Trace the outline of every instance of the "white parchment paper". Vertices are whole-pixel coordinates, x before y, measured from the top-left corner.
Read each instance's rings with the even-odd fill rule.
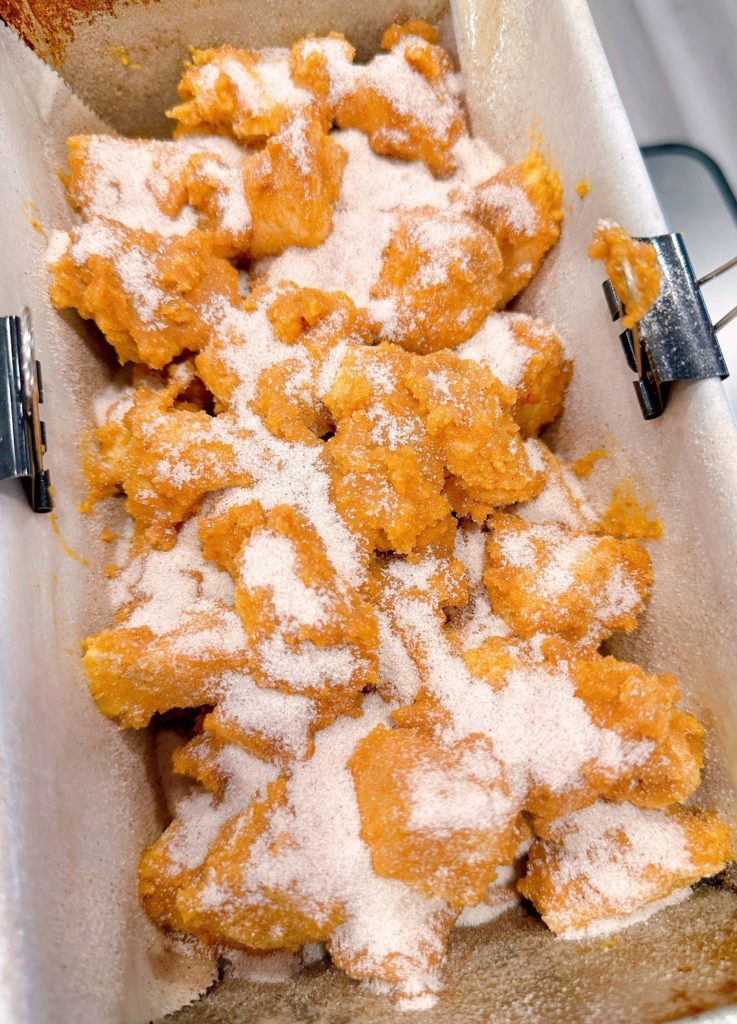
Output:
[[[100,715],[91,701],[80,665],[80,639],[111,618],[98,573],[65,555],[48,516],[33,515],[18,483],[0,486],[0,649],[2,656],[0,735],[0,1020],[17,1024],[138,1024],[168,1011],[197,996],[214,979],[214,958],[173,953],[164,937],[146,917],[137,898],[136,863],[142,849],[158,835],[165,821],[145,734],[124,733]],[[65,164],[65,138],[71,132],[104,130],[104,125],[72,95],[67,85],[0,24],[0,314],[17,313],[25,304],[32,310],[45,387],[44,417],[48,430],[48,461],[64,540],[100,567],[110,559],[95,536],[100,528],[75,512],[83,492],[78,445],[81,426],[88,420],[91,396],[105,384],[106,368],[74,318],[63,319],[48,305],[43,236],[30,225],[33,216],[46,228],[71,222],[58,172]]]

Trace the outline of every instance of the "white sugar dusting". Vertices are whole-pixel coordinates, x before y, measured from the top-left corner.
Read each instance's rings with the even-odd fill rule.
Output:
[[[343,718],[317,734],[313,758],[296,764],[288,782],[287,805],[273,808],[267,828],[254,842],[243,882],[249,897],[258,900],[259,893],[277,890],[297,893],[305,910],[317,921],[325,920],[326,910],[338,903],[345,907],[346,921],[334,931],[329,942],[334,955],[358,957],[363,965],[380,973],[386,957],[393,958],[401,979],[400,990],[410,996],[436,990],[439,984],[437,971],[429,968],[417,948],[418,942],[441,951],[443,944],[434,921],[445,909],[444,903],[421,896],[403,883],[377,876],[373,871],[369,850],[360,836],[361,823],[352,778],[346,765],[359,740],[387,720],[389,708],[376,695],[365,698],[363,717],[355,720]],[[212,911],[236,898],[210,871],[200,898],[204,907]],[[274,843],[280,836],[289,835],[289,842]]]
[[[236,814],[241,812],[256,799],[262,799],[265,795],[267,785],[276,779],[278,772],[276,768],[257,759],[235,744],[228,744],[219,750],[216,756],[216,765],[226,775],[227,781],[224,797],[218,802],[210,792],[194,791],[176,804],[176,822],[166,849],[170,860],[177,866],[192,869],[199,867],[205,859],[212,843],[225,823]]]
[[[86,215],[105,217],[133,229],[142,229],[165,236],[185,234],[196,226],[196,214],[191,208],[185,206],[177,216],[171,217],[162,209],[169,186],[184,171],[184,166],[191,153],[203,145],[202,141],[191,143],[129,139],[100,135],[86,137],[86,171],[84,195]]]
[[[514,314],[496,313],[488,317],[478,332],[456,349],[456,353],[461,357],[488,367],[504,384],[510,387],[518,387],[522,382],[532,354],[531,350],[519,340],[514,330]]]
[[[435,179],[422,162],[406,162],[378,156],[372,151],[365,136],[357,130],[334,132],[332,137],[347,151],[348,159],[343,176],[340,198],[334,212],[332,232],[323,244],[313,249],[291,247],[278,256],[256,261],[256,273],[266,274],[268,281],[291,280],[303,286],[345,291],[358,306],[369,308],[378,320],[387,320],[390,313],[381,302],[371,299],[371,290],[380,275],[383,253],[391,238],[400,212],[425,206],[444,211],[450,207],[450,192],[464,185],[470,173],[471,161],[463,163],[460,170],[446,180]],[[457,233],[450,235],[448,228],[426,228],[418,241],[429,248],[445,241],[445,252],[456,253]],[[424,274],[428,287],[447,273],[446,265],[439,256],[425,264]],[[477,147],[488,155],[487,163],[497,162],[498,158],[482,143]],[[443,239],[438,237],[438,231],[444,231]]]
[[[533,524],[553,523],[574,530],[594,530],[596,521],[595,514],[587,503],[578,479],[568,467],[554,456],[541,440],[530,438],[524,443],[529,462],[534,471],[546,473],[545,486],[539,495],[527,502],[516,505],[513,512],[528,523]]]
[[[270,532],[260,532],[245,542],[240,558],[240,570],[250,588],[265,587],[270,591],[275,613],[281,619],[288,619],[300,625],[316,626],[325,620],[327,602],[325,596],[305,584],[300,577],[294,545],[288,537]]]
[[[287,756],[301,758],[308,755],[311,729],[317,718],[317,707],[314,701],[300,694],[286,694],[279,690],[257,686],[248,673],[231,671],[224,674],[216,680],[220,695],[215,716],[245,734],[265,740]]]
[[[635,923],[632,913],[661,897],[662,876],[686,878],[695,871],[684,831],[676,820],[663,811],[642,809],[626,803],[614,804],[599,801],[556,822],[551,837],[556,844],[557,856],[552,868],[552,881],[561,886],[575,882],[584,904],[595,907],[603,917],[592,927],[578,931],[566,930],[566,937],[577,938],[598,934]],[[575,918],[576,905],[567,911]]]
[[[515,232],[525,236],[533,237],[539,226],[539,220],[538,213],[522,187],[491,180],[478,188],[478,200],[481,205],[500,211]]]
[[[462,831],[471,830],[483,831],[496,822],[501,830],[513,815],[515,807],[501,786],[502,773],[500,764],[485,751],[472,748],[463,752],[460,763],[450,770],[443,770],[420,763],[409,773],[408,784],[411,797],[408,827],[412,830],[437,837],[450,836]]]

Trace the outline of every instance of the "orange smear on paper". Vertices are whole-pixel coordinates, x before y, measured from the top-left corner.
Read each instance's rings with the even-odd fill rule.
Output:
[[[89,567],[89,560],[74,550],[66,541],[62,535],[58,520],[58,516],[56,512],[52,511],[49,516],[53,532],[56,536],[64,553],[75,561],[86,567]]]
[[[652,505],[641,503],[636,497],[630,484],[625,483],[617,486],[614,490],[609,507],[600,521],[599,528],[602,533],[622,538],[661,539],[664,531],[661,518],[652,518]]]
[[[581,199],[588,195],[591,189],[590,183],[585,178],[576,184],[575,189],[576,192]]]
[[[571,463],[569,468],[580,478],[588,478],[591,474],[595,466],[600,460],[609,456],[609,452],[601,447],[593,450]]]
[[[141,64],[133,62],[133,61],[126,47],[122,45],[110,47],[110,53],[117,58],[122,66],[132,70],[140,70]]]
[[[22,205],[23,212],[28,222],[44,239],[48,241],[48,237],[47,233],[40,222],[37,215],[38,211],[35,202],[29,200],[25,200]]]

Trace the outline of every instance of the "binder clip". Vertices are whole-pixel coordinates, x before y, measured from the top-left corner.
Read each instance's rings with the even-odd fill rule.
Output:
[[[737,306],[716,323],[712,323],[701,292],[701,286],[737,264],[737,257],[699,279],[696,278],[681,235],[677,233],[638,239],[655,247],[662,276],[659,295],[651,308],[638,324],[619,335],[629,367],[638,375],[634,385],[643,417],[649,420],[661,416],[667,403],[670,385],[678,381],[695,380],[713,377],[726,378],[729,374],[717,337],[717,332],[737,316]],[[609,279],[603,282],[604,293],[613,321],[619,320],[625,311]],[[624,272],[630,290],[637,291],[636,281],[630,279],[625,265]]]
[[[25,308],[20,316],[0,316],[0,480],[18,478],[22,480],[31,507],[37,512],[51,512],[53,505],[50,490],[49,472],[44,467],[46,444],[45,426],[40,417],[39,406],[43,399],[43,393],[40,364],[35,360],[35,349],[29,311]]]

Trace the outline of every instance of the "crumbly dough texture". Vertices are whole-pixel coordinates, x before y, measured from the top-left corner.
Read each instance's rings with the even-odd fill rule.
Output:
[[[440,989],[448,937],[455,924],[478,924],[523,893],[554,932],[566,936],[625,925],[700,878],[718,872],[731,855],[730,831],[715,815],[680,806],[700,786],[705,729],[679,705],[677,682],[598,652],[612,632],[634,630],[653,582],[650,556],[631,529],[607,534],[589,507],[578,479],[537,435],[560,414],[573,368],[554,326],[503,308],[529,283],[560,234],[564,206],[560,178],[536,146],[522,162],[507,166],[466,128],[459,77],[432,26],[415,21],[387,29],[380,54],[361,66],[343,36],[306,37],[287,50],[194,49],[181,79],[172,141],[76,136],[69,140],[68,194],[80,221],[69,233],[53,232],[48,254],[53,302],[95,322],[123,365],[120,384],[97,402],[94,439],[85,457],[89,513],[101,500],[125,501],[131,527],[107,572],[115,621],[84,643],[84,667],[100,710],[126,727],[141,728],[162,714],[175,730],[170,826],[141,858],[139,894],[159,925],[245,956],[324,945],[337,966],[411,1008],[429,1007]]]

